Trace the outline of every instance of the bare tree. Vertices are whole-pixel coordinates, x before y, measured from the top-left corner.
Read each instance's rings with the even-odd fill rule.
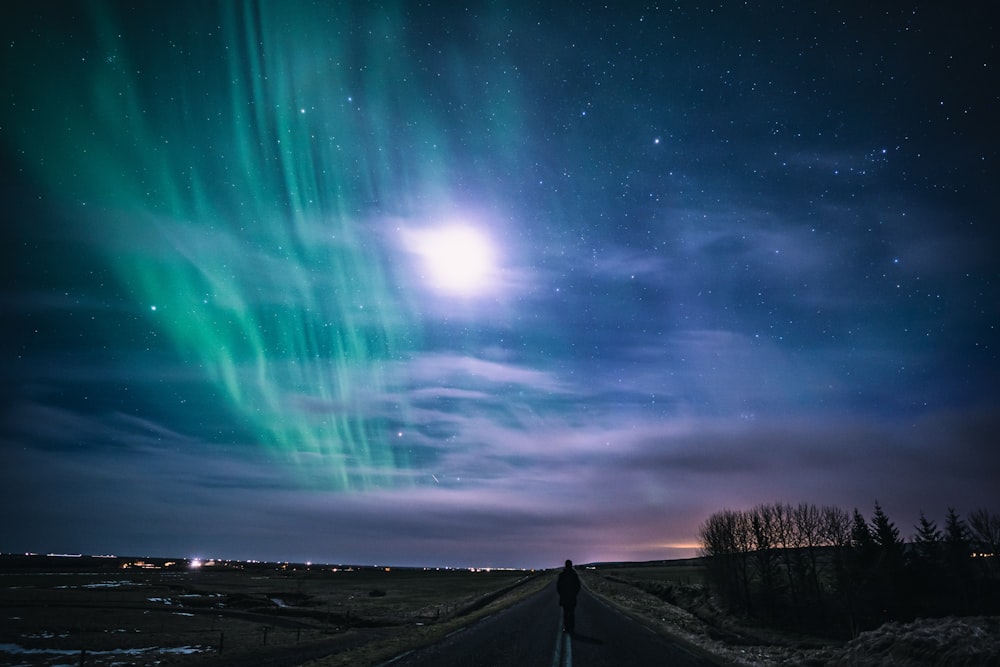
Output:
[[[754,542],[753,558],[756,572],[760,581],[763,597],[769,613],[773,618],[775,611],[775,600],[779,570],[776,516],[775,505],[761,504],[750,511],[750,526]]]
[[[731,510],[724,510],[713,514],[698,528],[703,554],[707,559],[709,575],[715,582],[724,599],[731,605],[735,604],[740,592],[739,569],[737,550],[737,540],[738,512]]]
[[[848,546],[850,542],[850,518],[848,514],[840,508],[833,506],[824,506],[822,509],[822,534],[825,543],[830,546],[840,548]]]
[[[998,572],[998,561],[1000,561],[1000,514],[994,514],[985,509],[979,509],[970,513],[968,519],[968,525],[973,542],[976,548],[975,552],[980,562],[984,564],[987,576],[996,576]]]
[[[1000,550],[1000,514],[991,514],[987,509],[979,509],[970,513],[968,517],[968,525],[973,539],[979,548],[981,552],[995,556]]]
[[[773,508],[775,516],[776,537],[780,548],[788,587],[789,596],[794,607],[799,607],[799,592],[793,559],[795,550],[799,545],[794,522],[792,506],[785,504],[775,504]]]
[[[817,596],[821,594],[817,563],[818,551],[822,538],[822,521],[819,509],[814,505],[806,503],[801,503],[794,509],[794,519],[798,541],[802,574],[803,588],[812,594]]]

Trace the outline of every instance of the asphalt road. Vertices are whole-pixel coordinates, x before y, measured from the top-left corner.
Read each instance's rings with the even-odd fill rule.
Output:
[[[516,605],[450,636],[434,646],[404,655],[391,662],[391,667],[412,667],[418,665],[500,667],[636,667],[654,666],[701,667],[716,664],[706,657],[698,655],[657,635],[600,601],[584,589],[581,594],[576,613],[576,633],[571,636],[562,631],[561,615],[554,583]]]

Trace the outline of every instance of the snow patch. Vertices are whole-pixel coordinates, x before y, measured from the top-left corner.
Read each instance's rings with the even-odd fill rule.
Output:
[[[96,656],[136,656],[152,654],[176,654],[186,655],[209,651],[209,648],[200,646],[182,646],[178,647],[151,647],[128,649],[96,650],[88,650],[85,654]],[[0,653],[5,653],[13,655],[30,655],[73,656],[80,655],[82,649],[42,649],[26,648],[17,644],[5,643],[0,643]]]

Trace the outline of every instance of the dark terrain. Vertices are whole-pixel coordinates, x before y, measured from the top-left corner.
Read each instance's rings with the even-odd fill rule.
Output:
[[[577,636],[570,640],[557,631],[559,622],[552,586],[555,572],[444,570],[208,561],[195,569],[185,560],[0,556],[0,665],[237,665],[334,667],[383,664],[401,655],[400,664],[556,664],[570,653],[576,664],[643,664],[669,656],[682,662],[763,665],[1000,664],[1000,619],[994,616],[934,619],[888,624],[845,642],[767,630],[723,613],[703,583],[704,565],[698,560],[640,564],[614,564],[579,569],[586,589],[579,608]]]

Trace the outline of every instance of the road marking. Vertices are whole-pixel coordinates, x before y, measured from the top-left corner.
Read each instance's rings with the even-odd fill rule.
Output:
[[[552,667],[572,667],[572,644],[570,634],[562,630],[562,615],[560,609],[560,621],[557,627],[557,639],[552,663]]]
[[[386,662],[382,663],[378,667],[386,667],[391,664],[403,659],[414,653],[414,651],[410,650],[395,657]]]

